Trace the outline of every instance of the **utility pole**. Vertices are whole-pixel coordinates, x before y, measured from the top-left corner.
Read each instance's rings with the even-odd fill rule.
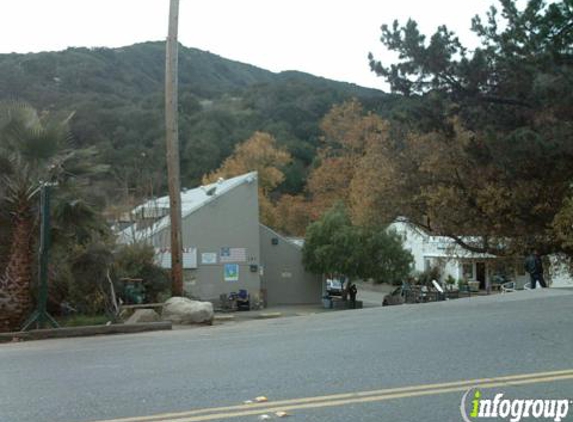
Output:
[[[183,296],[183,276],[182,261],[181,208],[180,176],[178,125],[178,28],[179,0],[170,0],[168,35],[166,46],[166,67],[165,104],[166,126],[166,139],[168,182],[170,201],[171,254],[172,295],[177,296]]]

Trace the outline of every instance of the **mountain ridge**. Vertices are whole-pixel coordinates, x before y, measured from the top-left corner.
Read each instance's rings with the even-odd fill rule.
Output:
[[[102,92],[103,85],[96,83],[90,86],[83,85],[76,76],[65,69],[70,67],[83,72],[86,79],[102,77],[105,71],[107,77],[115,77],[123,83],[137,88],[136,93],[145,93],[146,88],[143,83],[151,83],[154,89],[162,88],[164,75],[165,42],[154,42],[144,42],[117,48],[97,47],[93,48],[79,47],[70,47],[65,50],[52,52],[0,54],[0,71],[3,76],[0,80],[0,93],[4,98],[8,92],[14,96],[21,93],[24,87],[14,76],[10,68],[19,70],[21,78],[25,78],[27,91],[31,88],[38,89],[33,82],[30,86],[30,76],[36,76],[36,82],[61,85],[70,84],[69,90],[90,91]],[[274,72],[246,63],[225,58],[214,53],[191,47],[179,46],[179,83],[182,90],[189,89],[196,95],[207,98],[260,83],[270,83],[291,78],[304,79],[309,83],[318,83],[362,97],[383,94],[378,89],[362,87],[353,83],[336,81],[296,70]],[[128,75],[115,71],[114,66],[135,70],[135,75]]]
[[[200,182],[202,175],[214,170],[231,154],[236,144],[247,139],[256,131],[268,132],[294,157],[293,163],[286,172],[285,192],[301,192],[321,138],[320,121],[332,106],[355,97],[363,102],[366,108],[379,110],[387,107],[389,95],[381,91],[346,82],[340,82],[294,70],[277,73],[248,64],[228,59],[209,52],[181,45],[179,52],[179,87],[180,139],[182,183],[191,186]],[[164,153],[164,99],[165,43],[156,41],[115,48],[99,48],[73,47],[55,52],[0,54],[0,100],[17,99],[27,102],[39,110],[52,113],[75,113],[71,124],[76,144],[80,146],[96,146],[101,152],[101,160],[122,172],[120,179],[132,188],[138,183],[138,177],[122,174],[132,169],[134,175],[142,168],[136,157],[162,157]],[[157,189],[164,189],[164,160],[155,159],[145,164],[162,184]]]

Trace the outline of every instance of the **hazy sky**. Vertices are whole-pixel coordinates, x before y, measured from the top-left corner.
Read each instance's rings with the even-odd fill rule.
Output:
[[[367,59],[368,52],[372,51],[377,58],[388,57],[379,41],[381,24],[390,23],[396,18],[403,22],[410,17],[418,21],[424,33],[430,34],[442,23],[455,30],[463,41],[471,45],[476,42],[469,30],[471,17],[478,13],[483,15],[493,0],[210,0],[180,0],[180,16],[179,39],[183,45],[213,52],[224,57],[255,65],[272,71],[299,70],[336,80],[352,82],[365,86],[383,88],[382,80],[370,72]],[[117,47],[150,40],[164,40],[167,32],[168,12],[168,0],[0,0],[0,53],[62,50],[70,46],[94,47],[98,46]]]

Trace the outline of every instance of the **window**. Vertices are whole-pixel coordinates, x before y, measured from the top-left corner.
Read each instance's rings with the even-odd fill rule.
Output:
[[[463,278],[469,280],[474,279],[474,267],[473,263],[465,263],[467,264],[463,264],[462,270],[463,276]]]

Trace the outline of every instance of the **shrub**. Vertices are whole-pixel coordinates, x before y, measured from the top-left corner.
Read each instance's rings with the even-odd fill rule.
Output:
[[[114,277],[117,281],[118,293],[123,291],[123,284],[119,280],[125,278],[142,279],[146,292],[146,298],[147,302],[157,302],[159,293],[164,293],[169,287],[169,278],[167,272],[155,263],[155,251],[151,245],[142,243],[135,243],[128,245],[123,245],[116,251],[113,269]]]
[[[106,312],[109,308],[109,287],[108,272],[113,261],[113,257],[109,245],[103,242],[95,242],[84,246],[76,246],[73,251],[69,264],[69,269],[71,277],[70,283],[68,287],[68,299],[79,312],[91,315]]]
[[[423,285],[430,285],[433,279],[439,281],[441,278],[441,273],[439,268],[434,266],[420,273],[417,278],[418,280],[418,284]]]

